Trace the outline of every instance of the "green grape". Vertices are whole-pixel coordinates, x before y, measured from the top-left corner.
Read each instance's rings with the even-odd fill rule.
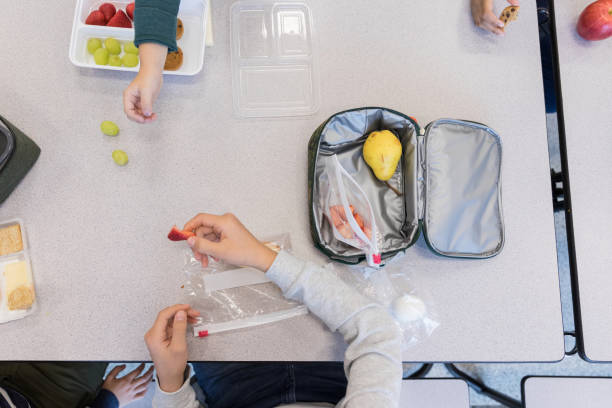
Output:
[[[111,55],[109,61],[109,65],[118,67],[122,65],[122,59],[117,55]]]
[[[93,55],[97,49],[101,48],[102,47],[102,43],[100,39],[96,38],[89,38],[87,44],[87,49],[89,53]]]
[[[100,126],[101,130],[105,135],[112,136],[116,136],[119,132],[119,127],[114,123],[110,121],[103,121]]]
[[[133,42],[129,41],[131,42],[128,42],[124,43],[124,51],[127,53],[138,55],[139,53],[139,49],[135,46]]]
[[[136,67],[139,63],[139,59],[137,55],[129,53],[125,53],[123,57],[123,64],[127,67]]]
[[[94,59],[96,64],[99,65],[107,65],[109,61],[109,52],[107,49],[103,48],[99,48],[95,51],[94,55]]]
[[[112,152],[112,157],[116,164],[120,166],[125,166],[128,162],[128,156],[124,151],[120,150],[116,150]]]
[[[113,55],[117,55],[121,53],[121,45],[119,41],[114,38],[110,37],[112,38],[107,38],[104,43],[106,48],[112,56]]]

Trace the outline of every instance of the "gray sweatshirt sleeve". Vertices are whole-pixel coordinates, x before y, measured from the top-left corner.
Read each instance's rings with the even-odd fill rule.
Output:
[[[401,337],[399,329],[386,310],[356,292],[335,275],[316,265],[302,261],[285,252],[281,251],[267,273],[268,277],[280,287],[286,297],[303,303],[333,331],[340,331],[348,345],[344,365],[348,383],[345,397],[337,406],[342,408],[371,407],[383,408],[398,406],[402,376],[401,351]],[[162,393],[158,388],[153,401],[154,408],[195,408],[199,406],[195,399],[195,394],[187,382],[180,390],[172,394]]]
[[[286,297],[303,303],[333,331],[339,330],[348,344],[344,364],[348,384],[345,398],[339,403],[337,407],[398,407],[402,376],[401,351],[401,335],[398,327],[387,311],[358,293],[333,274],[314,264],[302,261],[285,252],[281,252],[267,273],[268,277],[280,287]]]

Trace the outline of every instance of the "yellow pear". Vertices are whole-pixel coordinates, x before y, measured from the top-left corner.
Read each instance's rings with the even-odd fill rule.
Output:
[[[363,156],[365,161],[371,168],[378,179],[382,181],[387,181],[392,177],[396,170],[397,166],[402,154],[402,145],[398,138],[389,130],[373,131],[367,138],[363,147]]]

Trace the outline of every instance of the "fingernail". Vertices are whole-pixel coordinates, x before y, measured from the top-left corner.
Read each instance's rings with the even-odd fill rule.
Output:
[[[195,237],[191,236],[193,237],[189,237],[187,240],[188,245],[191,247],[195,244],[195,239],[196,241]]]
[[[178,321],[182,321],[186,320],[186,315],[185,311],[178,311],[176,315],[176,320]]]
[[[148,117],[151,116],[151,112],[144,112],[144,115]]]

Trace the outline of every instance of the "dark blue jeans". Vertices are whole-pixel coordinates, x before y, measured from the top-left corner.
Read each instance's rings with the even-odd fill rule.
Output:
[[[343,363],[337,362],[325,362],[323,363],[193,363],[198,384],[205,394],[207,406],[211,408],[263,408],[297,402],[327,402],[336,405],[345,395],[347,383],[343,368]]]

